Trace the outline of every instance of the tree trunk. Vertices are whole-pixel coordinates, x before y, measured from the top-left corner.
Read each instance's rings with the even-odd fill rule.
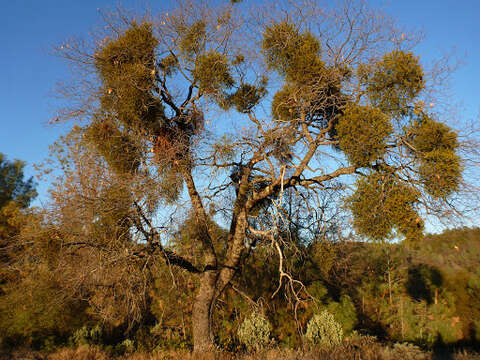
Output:
[[[200,286],[195,301],[193,309],[192,320],[193,334],[194,352],[199,353],[208,351],[213,349],[214,343],[212,327],[212,323],[213,307],[215,299],[217,276],[217,271],[209,270],[203,273],[200,280]]]
[[[190,167],[186,167],[183,172],[188,191],[197,220],[200,235],[198,240],[202,243],[204,254],[204,260],[205,268],[200,280],[200,286],[194,304],[192,318],[194,352],[201,353],[213,349],[214,343],[212,324],[212,315],[216,292],[216,286],[218,278],[217,257],[214,249],[213,242],[208,229],[208,217],[203,206],[200,196],[197,191]]]
[[[234,228],[231,232],[233,234],[230,239],[231,244],[227,252],[225,264],[220,270],[209,270],[205,271],[200,280],[200,287],[197,294],[192,317],[194,352],[200,353],[211,350],[214,347],[212,323],[213,310],[215,301],[232,279],[238,266],[244,246],[245,231],[247,224],[245,211],[242,211],[236,218]]]
[[[201,234],[199,239],[203,245],[205,269],[200,279],[200,286],[195,300],[192,317],[194,352],[199,353],[208,351],[213,349],[214,345],[214,339],[212,325],[212,319],[215,300],[218,298],[226,286],[232,279],[238,267],[245,244],[245,233],[247,226],[247,214],[245,206],[245,194],[247,190],[247,186],[249,171],[245,172],[242,176],[243,191],[239,189],[239,197],[236,202],[233,215],[229,236],[227,241],[228,245],[224,263],[220,271],[218,268],[217,258],[208,226],[208,217],[203,206],[200,196],[197,192],[190,168],[186,168],[183,173],[189,194],[197,219]]]

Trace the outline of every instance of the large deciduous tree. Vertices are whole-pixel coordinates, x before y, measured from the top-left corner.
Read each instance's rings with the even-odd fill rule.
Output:
[[[192,316],[194,348],[200,352],[213,346],[212,317],[215,301],[238,272],[242,261],[260,246],[268,246],[279,258],[280,285],[289,281],[291,290],[299,286],[284,267],[286,250],[293,242],[292,223],[302,232],[328,216],[319,202],[323,194],[344,201],[353,215],[353,226],[360,233],[376,240],[397,236],[412,241],[420,238],[424,227],[423,209],[439,209],[460,186],[463,163],[457,152],[459,145],[456,132],[440,121],[434,108],[427,106],[430,86],[427,73],[404,35],[396,34],[386,17],[352,3],[339,11],[317,7],[315,3],[264,9],[252,16],[242,11],[242,4],[212,8],[205,2],[185,2],[172,12],[134,20],[124,15],[106,16],[107,34],[87,42],[73,41],[64,44],[58,51],[83,73],[73,87],[65,86],[62,91],[73,101],[59,116],[83,119],[84,125],[76,129],[83,153],[76,158],[83,171],[69,171],[63,193],[56,191],[56,203],[82,203],[62,214],[75,221],[68,236],[64,234],[63,249],[87,252],[102,249],[102,256],[88,258],[86,266],[108,269],[112,282],[99,288],[115,297],[115,283],[130,284],[136,293],[145,293],[143,271],[161,258],[200,279]],[[168,226],[175,223],[172,211],[177,206],[188,206],[190,231],[188,248],[196,255],[192,256],[178,242],[172,247],[168,241]],[[303,203],[297,212],[289,210],[288,204]],[[105,293],[97,306],[108,304]],[[124,259],[137,259],[127,267]],[[134,303],[128,297],[126,312]],[[227,227],[222,233],[215,222]],[[95,171],[97,167],[107,166],[109,170]],[[71,192],[81,194],[74,201]],[[84,278],[95,271],[83,271]],[[167,219],[159,228],[160,218]]]

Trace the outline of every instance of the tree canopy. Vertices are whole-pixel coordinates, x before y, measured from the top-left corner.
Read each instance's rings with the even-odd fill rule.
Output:
[[[19,216],[24,209],[28,207],[30,203],[37,195],[33,178],[25,179],[24,172],[25,163],[19,160],[9,161],[4,154],[0,153],[0,258],[4,265],[9,261],[12,244],[11,238],[19,233]]]
[[[16,202],[20,207],[24,208],[28,207],[30,203],[36,196],[35,185],[32,177],[28,179],[24,179],[24,175],[23,171],[26,164],[20,160],[8,161],[4,154],[0,153],[0,207],[5,206],[10,201]]]

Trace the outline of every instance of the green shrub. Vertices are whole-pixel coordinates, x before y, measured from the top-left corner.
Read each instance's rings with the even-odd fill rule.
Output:
[[[356,311],[355,306],[350,296],[346,295],[342,295],[339,302],[332,302],[328,304],[328,309],[330,313],[334,314],[335,320],[340,324],[343,331],[346,336],[352,332],[356,325],[358,321],[357,315]]]
[[[71,338],[71,342],[76,346],[97,344],[101,343],[102,335],[102,330],[101,326],[97,324],[93,327],[84,326],[76,330],[73,334]]]
[[[271,328],[270,324],[264,315],[258,312],[254,312],[244,320],[238,329],[237,334],[239,340],[241,344],[245,345],[248,350],[250,351],[254,350],[257,351],[265,347],[269,344],[270,340]]]
[[[333,315],[326,310],[325,310],[318,314],[314,315],[307,325],[307,330],[305,334],[305,338],[308,343],[312,344],[316,344],[328,346],[340,344],[343,338],[343,331],[340,324],[336,322]]]
[[[130,339],[126,339],[120,343],[116,345],[115,350],[117,353],[122,355],[126,354],[130,354],[134,352],[135,350],[135,342]]]

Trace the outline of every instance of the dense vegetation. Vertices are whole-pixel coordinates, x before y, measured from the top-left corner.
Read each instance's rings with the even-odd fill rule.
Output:
[[[238,329],[255,313],[261,312],[270,326],[266,344],[255,338],[254,345],[297,348],[307,341],[300,335],[307,332],[307,326],[310,319],[325,310],[332,314],[347,338],[355,338],[359,334],[376,336],[378,340],[389,342],[409,342],[428,349],[443,345],[479,345],[480,335],[480,228],[463,228],[446,231],[437,235],[427,235],[417,248],[408,248],[403,243],[379,244],[345,240],[333,242],[319,239],[304,244],[300,239],[297,245],[301,254],[288,265],[293,276],[305,285],[300,306],[293,298],[280,294],[271,298],[277,285],[273,281],[279,264],[265,252],[258,251],[243,264],[244,277],[238,277],[219,300],[215,319],[217,342],[224,349],[236,351],[244,349]],[[0,300],[0,332],[3,349],[13,349],[27,345],[37,349],[51,350],[56,347],[88,344],[102,346],[117,354],[135,350],[150,351],[172,349],[189,349],[192,345],[191,313],[198,282],[190,280],[185,271],[165,268],[157,272],[151,292],[151,302],[141,324],[133,328],[102,322],[85,301],[58,296],[61,282],[49,266],[55,259],[58,250],[47,236],[51,231],[39,218],[41,214],[24,207],[22,211],[2,213],[2,223],[16,224],[15,234],[2,235],[3,244],[10,243],[19,234],[28,234],[35,225],[35,232],[45,235],[39,244],[31,244],[9,251],[10,256],[22,257],[26,261],[25,252],[30,252],[29,261],[11,268],[6,257],[2,258],[2,269],[9,269],[11,274],[2,281]],[[187,222],[178,235],[178,242],[187,243],[192,230],[191,222]],[[32,194],[31,182],[22,183],[22,172],[18,172],[16,181]]]

